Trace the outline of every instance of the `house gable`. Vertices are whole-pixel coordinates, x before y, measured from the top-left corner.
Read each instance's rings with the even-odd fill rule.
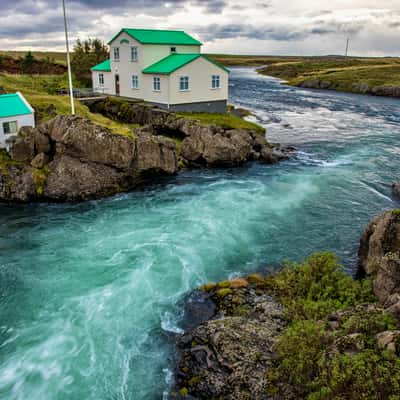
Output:
[[[145,74],[159,74],[168,75],[190,63],[194,61],[199,58],[202,58],[213,64],[228,73],[230,73],[228,69],[206,56],[199,53],[200,54],[172,54],[159,61],[152,65],[146,68],[142,72]]]

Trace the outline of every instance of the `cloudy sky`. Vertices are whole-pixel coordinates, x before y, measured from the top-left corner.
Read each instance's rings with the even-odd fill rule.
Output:
[[[347,36],[351,41],[351,54],[372,56],[391,55],[400,55],[400,0],[166,0],[66,0],[72,41],[77,38],[98,37],[107,41],[122,27],[184,29],[204,43],[203,51],[243,54],[284,54],[301,55],[340,54],[344,52]],[[64,50],[61,0],[1,0],[0,15],[0,49],[23,50],[31,49],[44,50]]]

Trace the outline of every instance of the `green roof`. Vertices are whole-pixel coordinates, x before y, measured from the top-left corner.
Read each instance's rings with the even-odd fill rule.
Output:
[[[32,111],[24,101],[22,97],[17,93],[13,94],[8,94],[0,95],[0,118],[15,116],[28,114],[32,114]]]
[[[199,53],[193,54],[172,54],[161,60],[145,68],[142,72],[146,74],[170,74],[175,71],[179,69],[193,61],[199,58],[204,58],[214,64],[228,72],[230,72],[227,69],[205,56]]]
[[[107,60],[91,68],[92,71],[100,71],[111,72],[111,66],[110,59]]]
[[[183,31],[165,30],[143,29],[135,29],[123,28],[118,34],[113,37],[109,44],[115,39],[123,32],[127,33],[130,36],[134,39],[143,44],[154,44],[177,45],[194,45],[199,46],[203,44]]]

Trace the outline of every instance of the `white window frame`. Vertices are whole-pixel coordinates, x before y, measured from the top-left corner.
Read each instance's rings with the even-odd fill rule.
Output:
[[[161,90],[161,78],[159,77],[153,77],[153,91],[156,92],[160,92]]]
[[[131,78],[131,88],[133,89],[137,89],[135,90],[139,89],[139,76],[137,75],[132,75]]]
[[[18,121],[16,120],[14,121],[7,121],[2,123],[3,131],[4,135],[14,135],[18,133]],[[15,125],[15,129],[14,131],[10,131],[6,132],[6,130],[5,126],[7,125],[9,128],[10,124],[14,124]]]
[[[113,53],[114,57],[114,61],[119,62],[120,60],[120,48],[118,47],[114,47]]]
[[[136,46],[131,46],[131,62],[137,62],[138,60],[138,47]]]
[[[211,84],[211,89],[215,90],[220,89],[221,89],[221,76],[219,75],[212,75]]]
[[[189,76],[180,76],[179,81],[179,91],[190,91],[190,81]]]
[[[99,73],[98,78],[99,85],[100,87],[104,87],[104,75],[103,73]]]

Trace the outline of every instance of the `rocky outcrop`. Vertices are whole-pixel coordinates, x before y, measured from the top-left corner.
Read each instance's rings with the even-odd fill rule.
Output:
[[[153,135],[169,137],[181,141],[181,157],[184,165],[193,167],[206,166],[234,166],[242,164],[248,161],[258,160],[262,162],[271,164],[287,158],[293,149],[283,148],[278,145],[272,147],[259,132],[242,129],[231,129],[216,125],[202,125],[199,120],[185,118],[173,113],[138,102],[130,103],[123,100],[111,98],[96,100],[89,100],[85,103],[94,112],[100,113],[109,118],[127,123],[138,124],[142,126],[137,132],[149,132]]]
[[[355,83],[346,90],[347,91],[359,94],[365,94],[377,96],[382,96],[389,97],[400,98],[400,86],[384,86],[386,85],[372,87],[365,83]],[[339,83],[317,78],[313,78],[311,79],[307,79],[297,84],[296,86],[304,88],[318,89],[331,90],[339,90]]]
[[[205,399],[216,398],[233,400],[264,399],[267,392],[267,372],[274,358],[273,348],[279,333],[285,325],[282,307],[269,296],[257,289],[257,280],[247,279],[237,279],[203,287],[201,292],[196,292],[195,297],[200,308],[205,308],[205,312],[196,312],[195,315],[201,315],[199,324],[191,324],[191,329],[177,340],[178,357],[175,386],[171,392],[171,399]],[[193,315],[193,301],[189,301],[190,309],[184,314],[189,317]],[[208,315],[208,320],[204,323],[203,316]]]
[[[379,216],[375,217],[367,227],[364,232],[361,239],[359,253],[359,272],[371,278],[374,292],[384,307],[395,314],[400,318],[400,211],[388,211]]]
[[[59,116],[48,122],[40,125],[36,128],[22,128],[10,154],[10,160],[0,165],[0,201],[77,201],[98,198],[129,190],[156,176],[177,174],[179,167],[224,166],[237,166],[249,161],[257,160],[261,162],[271,164],[287,158],[294,149],[271,145],[258,132],[241,129],[231,129],[213,125],[203,125],[198,120],[183,118],[173,113],[140,103],[130,103],[117,99],[92,100],[87,104],[93,110],[120,121],[145,125],[133,130],[130,136],[118,135],[84,118],[67,116]]]
[[[78,201],[103,197],[131,189],[155,175],[172,175],[178,171],[178,151],[175,142],[168,138],[150,135],[135,137],[128,137],[116,134],[81,117],[59,116],[49,122],[41,125],[37,129],[27,128],[22,129],[10,155],[10,159],[5,159],[0,170],[0,201]]]
[[[400,199],[400,182],[397,182],[392,184],[392,189],[393,195]]]

